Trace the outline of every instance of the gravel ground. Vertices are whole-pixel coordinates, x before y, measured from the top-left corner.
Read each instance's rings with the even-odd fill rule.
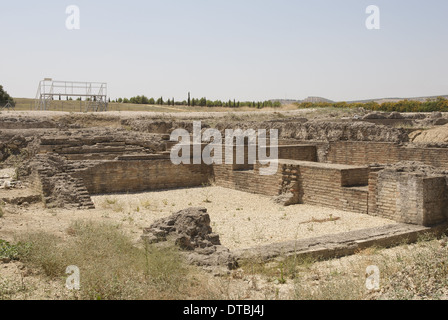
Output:
[[[213,231],[219,233],[222,244],[230,249],[240,249],[297,239],[312,237],[386,225],[396,223],[393,221],[361,214],[307,205],[297,205],[284,207],[273,202],[270,197],[242,192],[230,189],[213,187],[195,188],[148,192],[135,194],[117,194],[92,196],[96,209],[86,210],[45,209],[41,203],[19,207],[8,205],[3,208],[4,216],[0,220],[0,239],[14,242],[22,233],[47,231],[64,239],[68,236],[67,230],[71,223],[78,220],[86,220],[101,223],[115,224],[122,227],[137,243],[143,231],[156,220],[168,216],[173,213],[189,207],[206,207],[210,215]]]
[[[110,213],[110,218],[115,220],[118,215],[123,215],[131,222],[140,228],[148,227],[154,221],[188,207],[206,207],[211,217],[213,231],[220,234],[222,244],[231,249],[244,248],[296,239],[300,239],[373,227],[396,223],[393,221],[361,214],[307,205],[299,205],[284,207],[275,203],[268,197],[233,190],[219,187],[206,187],[204,188],[182,189],[166,191],[149,192],[138,194],[126,194],[98,196],[92,197],[97,208]],[[334,221],[318,222],[312,220],[339,219]]]

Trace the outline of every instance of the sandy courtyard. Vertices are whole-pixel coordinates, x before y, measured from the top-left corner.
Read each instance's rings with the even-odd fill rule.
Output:
[[[213,231],[220,234],[222,244],[230,249],[245,248],[272,243],[319,236],[396,223],[389,220],[360,214],[307,205],[297,205],[286,207],[276,204],[268,197],[212,186],[213,187],[182,189],[131,194],[94,195],[92,199],[96,206],[96,210],[80,210],[44,209],[42,205],[38,204],[20,208],[9,207],[5,208],[5,215],[0,221],[0,238],[11,241],[25,231],[48,231],[63,237],[67,235],[66,231],[71,222],[81,219],[116,224],[131,234],[137,241],[142,233],[142,229],[149,226],[156,220],[188,207],[206,207],[211,217]]]

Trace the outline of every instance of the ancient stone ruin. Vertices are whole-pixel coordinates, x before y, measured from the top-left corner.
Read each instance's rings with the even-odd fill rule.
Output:
[[[278,170],[275,175],[263,176],[259,174],[261,166],[257,163],[234,164],[208,165],[204,163],[174,165],[170,159],[170,151],[178,141],[170,141],[170,134],[176,127],[191,129],[191,122],[136,119],[121,120],[121,128],[81,128],[66,119],[59,122],[48,120],[39,122],[25,119],[19,122],[5,120],[2,124],[1,158],[6,161],[21,150],[27,150],[27,158],[19,170],[23,179],[27,181],[40,193],[46,206],[85,209],[94,208],[90,195],[158,190],[175,188],[200,187],[212,180],[218,186],[268,196],[285,205],[308,204],[387,218],[400,223],[431,228],[447,222],[448,213],[448,188],[447,184],[448,154],[446,147],[412,143],[406,130],[372,123],[379,120],[402,121],[398,114],[392,114],[386,119],[379,119],[372,114],[362,121],[330,122],[295,119],[278,121],[214,123],[214,127],[222,131],[228,128],[279,129],[279,149]],[[157,223],[145,231],[144,238],[152,242],[167,239],[174,235],[176,244],[190,252],[189,259],[199,264],[223,264],[235,266],[230,253],[219,245],[219,238],[211,232],[209,219],[204,209],[187,209]],[[204,120],[204,128],[210,126]]]

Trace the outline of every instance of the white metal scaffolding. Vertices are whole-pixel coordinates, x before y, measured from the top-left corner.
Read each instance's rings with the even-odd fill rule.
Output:
[[[52,101],[57,97],[60,101],[63,97],[67,99],[71,98],[72,99],[84,101],[84,111],[87,112],[91,111],[96,112],[107,111],[107,83],[87,82],[61,81],[54,81],[49,78],[43,79],[45,80],[40,81],[36,96],[35,109],[38,110],[49,110]]]

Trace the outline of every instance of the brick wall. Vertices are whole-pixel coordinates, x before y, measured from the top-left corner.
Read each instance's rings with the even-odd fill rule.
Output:
[[[212,175],[212,167],[204,165],[173,165],[169,159],[156,159],[152,160],[108,161],[82,171],[77,172],[76,175],[82,178],[88,191],[92,194],[128,192],[136,192],[163,189],[200,186],[208,182]]]
[[[317,151],[316,146],[312,145],[279,145],[278,148],[279,159],[286,159],[306,161],[317,162]]]
[[[234,170],[234,166],[228,165],[214,166],[215,181],[217,185],[238,190],[270,196],[274,196],[290,191],[295,195],[296,203],[308,204],[333,208],[342,210],[367,213],[368,189],[367,190],[369,168],[365,167],[330,164],[282,159],[279,162],[279,171],[273,176],[260,176],[259,171],[259,166],[255,165],[254,170]],[[362,185],[365,187],[354,187]]]
[[[216,185],[237,190],[266,195],[269,196],[277,196],[281,191],[280,183],[282,176],[282,171],[278,170],[276,174],[272,175],[262,176],[259,171],[260,167],[259,163],[252,165],[248,163],[248,148],[246,145],[245,150],[245,164],[219,165],[214,165],[214,174]],[[278,149],[280,159],[292,159],[308,161],[316,161],[316,150],[315,146],[307,145],[280,145]],[[236,146],[234,149],[234,162],[236,162]],[[275,162],[276,166],[279,163]],[[269,155],[269,151],[266,153]]]
[[[368,168],[342,165],[294,161],[285,161],[281,160],[280,163],[288,165],[298,172],[298,195],[299,203],[328,207],[343,210],[367,213],[367,190],[362,188],[354,189],[353,186],[364,185],[366,186],[368,182]]]
[[[448,190],[447,181],[446,177],[429,177],[423,179],[423,225],[434,225],[440,223],[448,218]]]
[[[344,211],[356,212],[364,214],[369,214],[368,207],[368,199],[369,195],[367,187],[342,187],[342,205],[340,209]]]
[[[445,221],[448,213],[447,205],[448,201],[447,183],[445,177],[427,177],[412,173],[383,170],[378,172],[371,172],[369,182],[369,213],[375,215],[390,219],[398,222],[430,226],[440,223]]]
[[[401,161],[418,161],[428,165],[448,169],[448,152],[443,148],[418,148],[406,147],[393,143],[363,142],[330,142],[326,161],[332,163],[338,163],[354,165],[366,165],[374,163],[385,164],[392,164]]]
[[[219,186],[247,192],[271,196],[276,196],[280,194],[279,186],[279,182],[281,179],[281,170],[278,170],[276,174],[272,175],[263,176],[259,174],[260,164],[255,164],[253,170],[234,170],[234,165],[224,165],[214,166],[215,183]]]

